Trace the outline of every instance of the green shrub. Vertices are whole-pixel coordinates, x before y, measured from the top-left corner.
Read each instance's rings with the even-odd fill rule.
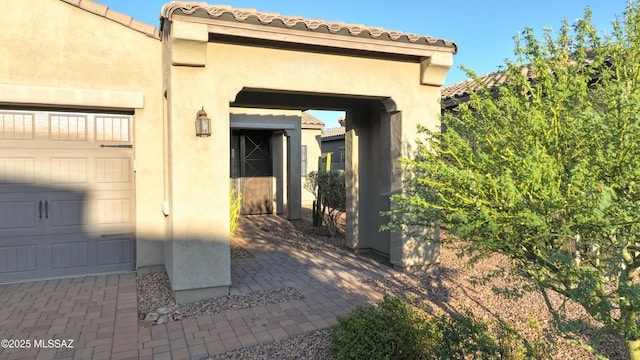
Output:
[[[320,195],[318,191],[318,171],[312,171],[307,175],[305,177],[304,188],[310,192],[314,195],[314,199],[312,207],[312,218],[314,227],[318,227],[322,226],[323,220],[323,216],[321,202],[319,197]]]
[[[549,348],[544,341],[539,340],[528,342],[510,325],[502,321],[492,324],[476,317],[469,309],[460,313],[448,315],[430,316],[399,299],[386,297],[375,305],[369,305],[357,307],[344,317],[339,317],[337,327],[332,336],[331,345],[332,356],[336,359],[365,359],[369,360],[382,359],[540,359],[549,357]]]
[[[305,189],[313,193],[316,199],[313,204],[313,220],[314,226],[319,227],[323,222],[326,226],[332,238],[337,234],[339,220],[346,210],[346,176],[344,171],[322,172],[311,171],[305,178]]]
[[[241,206],[241,194],[237,192],[235,188],[231,188],[229,195],[230,205],[230,233],[232,237],[237,229],[239,221],[240,212]]]
[[[331,236],[335,237],[338,231],[338,224],[339,220],[346,210],[346,177],[344,171],[335,172],[318,173],[318,184],[319,198],[321,199],[323,220],[328,229]]]
[[[423,344],[421,337],[422,323],[416,313],[409,308],[407,304],[398,298],[386,297],[376,305],[369,305],[356,307],[347,315],[343,317],[338,317],[338,325],[332,336],[331,345],[332,354],[335,359],[365,359],[369,360],[382,359],[422,359]]]
[[[318,189],[322,199],[322,205],[338,211],[344,212],[346,209],[346,176],[344,171],[335,171],[333,172],[322,172],[317,175]]]

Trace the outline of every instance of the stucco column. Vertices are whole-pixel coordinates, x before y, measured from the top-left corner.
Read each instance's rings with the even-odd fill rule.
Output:
[[[376,212],[371,207],[371,182],[377,175],[371,171],[372,166],[370,154],[369,113],[363,109],[350,109],[346,114],[345,144],[346,150],[345,168],[346,174],[346,187],[347,191],[346,202],[347,211],[346,224],[345,245],[350,248],[356,250],[366,249],[370,247],[371,225],[369,221],[371,214]]]
[[[288,174],[288,220],[298,220],[302,218],[301,205],[301,188],[302,184],[301,163],[301,131],[299,123],[297,123],[295,131],[287,131],[287,138],[289,159]]]
[[[411,229],[409,233],[404,234],[400,231],[389,232],[390,250],[390,261],[395,269],[409,273],[416,272],[431,272],[439,262],[440,251],[439,240],[439,229],[435,224],[428,227]],[[415,144],[412,140],[418,137],[416,130],[418,124],[438,124],[438,115],[427,109],[413,109],[409,114],[413,113],[421,115],[406,116],[401,112],[389,114],[390,158],[390,194],[401,194],[403,190],[402,180],[410,175],[405,174],[398,159],[400,157],[415,158]]]
[[[286,139],[283,132],[275,131],[272,136],[273,178],[275,186],[273,193],[274,193],[274,206],[276,214],[281,215],[285,213],[287,206],[287,180],[286,182],[287,171],[286,167],[287,161],[287,148]]]
[[[174,22],[164,48],[164,76],[167,89],[168,151],[168,179],[170,238],[165,254],[165,262],[176,301],[182,303],[227,295],[231,284],[230,265],[229,186],[229,128],[228,103],[216,95],[205,68],[208,33],[206,25]],[[203,107],[211,120],[211,137],[197,137],[195,133],[195,122],[197,111]]]
[[[392,161],[396,161],[391,168],[391,193],[400,194],[404,191],[402,187],[402,180],[411,175],[403,172],[393,154],[408,158],[415,158],[415,141],[419,136],[417,129],[418,123],[433,130],[440,130],[440,87],[444,83],[446,74],[453,62],[452,53],[435,53],[430,57],[423,59],[420,65],[420,82],[422,86],[419,103],[408,104],[405,108],[400,108],[401,112],[391,116],[390,128]],[[407,272],[421,272],[433,270],[439,262],[440,251],[439,238],[440,234],[438,224],[434,223],[429,226],[404,229],[406,233],[396,232],[390,233],[390,260],[395,268]]]

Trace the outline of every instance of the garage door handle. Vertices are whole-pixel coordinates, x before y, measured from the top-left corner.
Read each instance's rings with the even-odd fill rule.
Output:
[[[39,218],[42,219],[42,208],[43,204],[42,201],[39,201]]]
[[[133,145],[129,144],[125,145],[113,145],[101,144],[100,147],[103,148],[133,148]]]
[[[48,201],[45,201],[45,218],[48,219]]]

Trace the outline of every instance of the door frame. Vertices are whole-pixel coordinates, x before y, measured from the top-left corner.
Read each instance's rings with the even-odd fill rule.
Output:
[[[273,175],[276,184],[274,209],[279,212],[282,208],[282,215],[291,220],[301,219],[302,212],[301,193],[301,116],[281,115],[265,115],[230,113],[230,138],[235,130],[259,130],[272,131],[273,136],[285,136],[287,145],[283,150],[285,154],[282,159],[287,163],[280,167],[275,166]],[[232,167],[231,172],[230,186],[237,189],[238,185],[234,178],[234,172]],[[232,141],[230,148],[230,163],[234,156],[233,152],[237,150],[239,156],[239,148],[234,150]],[[272,151],[272,159],[276,151]]]

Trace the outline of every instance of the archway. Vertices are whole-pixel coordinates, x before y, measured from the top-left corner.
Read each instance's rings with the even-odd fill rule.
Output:
[[[386,220],[379,213],[390,209],[389,197],[392,192],[399,190],[400,183],[393,183],[394,159],[401,156],[399,143],[392,147],[391,132],[399,127],[400,115],[395,109],[393,101],[387,98],[310,93],[290,91],[275,91],[271,89],[244,89],[239,92],[230,106],[237,107],[262,108],[292,110],[321,109],[346,111],[346,132],[345,136],[346,158],[345,167],[347,182],[347,216],[345,236],[346,246],[354,250],[363,251],[372,250],[394,258],[399,256],[391,254],[390,233],[377,231]],[[296,199],[291,202],[299,206],[300,200]],[[275,122],[271,127],[278,128]],[[297,173],[292,177],[299,178]]]
[[[416,125],[420,123],[434,129],[439,127],[440,89],[457,47],[446,40],[335,23],[329,23],[194,3],[170,3],[163,10],[164,71],[167,100],[166,126],[167,130],[167,191],[173,211],[169,220],[170,236],[165,264],[178,301],[192,301],[200,298],[224,295],[228,290],[230,276],[228,208],[211,205],[228,203],[228,186],[220,186],[209,192],[197,192],[213,183],[229,184],[229,156],[225,156],[231,149],[229,107],[285,109],[330,109],[346,111],[347,184],[348,194],[347,245],[355,249],[374,249],[388,254],[395,267],[406,270],[423,269],[437,263],[437,246],[393,233],[379,233],[378,228],[385,220],[380,217],[380,211],[388,209],[390,195],[402,191],[402,177],[398,157],[412,155],[410,149],[417,135]],[[211,119],[212,137],[195,139],[191,120],[197,110],[204,107]]]

